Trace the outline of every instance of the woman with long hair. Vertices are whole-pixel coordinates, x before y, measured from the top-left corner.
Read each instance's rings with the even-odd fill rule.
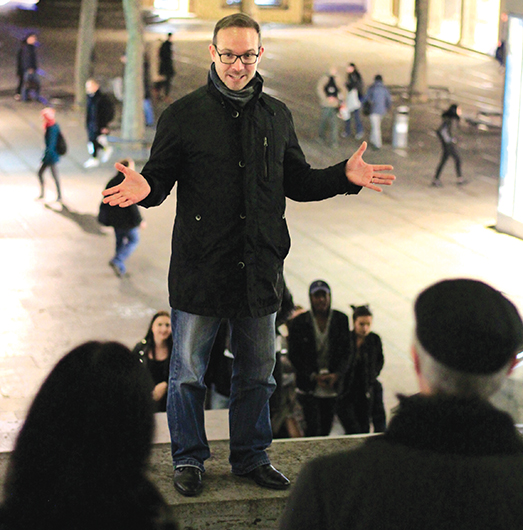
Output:
[[[148,370],[151,376],[153,383],[153,399],[156,405],[156,412],[166,412],[166,407],[169,372],[169,367],[173,343],[170,314],[166,311],[162,311],[157,312],[152,318],[145,336],[133,349],[133,353],[136,354]]]
[[[60,157],[57,148],[58,139],[60,134],[60,129],[56,121],[55,109],[46,106],[41,112],[45,134],[45,149],[41,164],[37,174],[40,185],[40,193],[39,198],[43,200],[45,191],[44,182],[44,171],[49,168],[55,183],[57,195],[57,201],[62,201],[60,182],[57,167]]]
[[[45,381],[34,399],[11,456],[4,491],[4,504],[0,512],[0,528],[4,530],[52,528],[58,530],[127,529],[174,530],[176,526],[162,497],[145,475],[154,427],[152,402],[148,377],[128,348],[116,342],[87,342],[74,349],[59,361]]]

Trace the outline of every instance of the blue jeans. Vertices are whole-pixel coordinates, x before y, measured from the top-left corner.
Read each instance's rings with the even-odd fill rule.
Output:
[[[234,357],[232,373],[229,413],[230,441],[230,463],[234,474],[243,475],[262,465],[270,463],[266,450],[272,441],[272,433],[269,409],[269,399],[276,386],[273,374],[275,359],[275,313],[264,317],[231,319],[231,350]],[[204,424],[204,405],[206,390],[204,379],[214,339],[222,318],[200,316],[173,309],[172,316],[173,350],[171,359],[167,406],[167,411],[172,447],[173,468],[185,466],[196,467],[204,472],[204,462],[210,455]]]
[[[114,258],[111,261],[116,264],[122,273],[126,272],[125,262],[134,251],[138,245],[139,241],[139,226],[131,229],[114,229],[116,240],[116,250]]]
[[[347,135],[351,135],[351,127],[352,119],[354,119],[356,130],[356,134],[361,134],[365,131],[361,120],[360,113],[360,109],[355,109],[357,110],[352,111],[349,119],[345,121],[345,131]]]

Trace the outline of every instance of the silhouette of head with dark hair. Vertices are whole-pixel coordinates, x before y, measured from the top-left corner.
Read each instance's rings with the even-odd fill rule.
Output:
[[[148,528],[175,528],[175,526],[158,526],[152,521],[167,515],[165,504],[160,495],[144,475],[154,430],[153,407],[149,380],[139,361],[127,347],[115,342],[93,342],[80,345],[62,358],[48,376],[35,397],[12,453],[5,486],[4,515],[17,528],[91,529]]]

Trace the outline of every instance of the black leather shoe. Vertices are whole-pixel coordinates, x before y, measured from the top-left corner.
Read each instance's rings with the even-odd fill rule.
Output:
[[[174,472],[174,485],[176,490],[184,496],[197,496],[202,490],[202,473],[198,468],[190,466],[176,468]]]
[[[290,485],[290,481],[280,472],[270,464],[265,464],[256,468],[250,472],[242,476],[250,478],[256,482],[259,486],[271,489],[282,490],[287,489]]]

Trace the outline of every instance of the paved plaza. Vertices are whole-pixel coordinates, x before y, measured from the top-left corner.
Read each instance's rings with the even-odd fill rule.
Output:
[[[59,93],[57,118],[70,147],[60,166],[64,203],[56,203],[53,183],[48,180],[45,200],[39,200],[36,173],[43,150],[43,132],[39,114],[41,103],[24,103],[13,100],[14,66],[3,56],[0,68],[0,427],[7,437],[23,418],[33,395],[55,362],[74,346],[89,339],[118,340],[131,347],[143,337],[152,314],[167,307],[167,275],[175,193],[160,207],[142,211],[147,223],[140,245],[128,264],[130,275],[120,280],[108,265],[113,249],[113,234],[95,221],[102,191],[114,171],[112,165],[119,156],[132,155],[140,168],[148,154],[143,150],[133,151],[117,142],[111,162],[87,171],[81,166],[87,157],[83,110],[74,109],[64,95],[72,91],[71,65],[62,72],[57,66],[53,80],[44,85],[44,93]],[[304,204],[288,201],[287,217],[293,245],[285,267],[286,280],[296,303],[308,306],[307,287],[313,279],[324,278],[332,287],[334,308],[350,313],[349,305],[369,303],[374,315],[374,330],[383,338],[385,363],[381,378],[388,412],[397,402],[396,394],[417,391],[409,356],[413,301],[420,290],[443,277],[469,277],[481,279],[502,290],[523,312],[523,282],[521,278],[522,240],[495,231],[500,137],[498,129],[480,130],[462,124],[460,143],[468,185],[457,187],[450,162],[443,176],[443,189],[428,186],[440,155],[435,133],[444,101],[411,106],[409,144],[406,149],[393,149],[390,144],[391,116],[384,125],[386,145],[379,151],[365,154],[367,162],[394,164],[397,183],[380,194],[364,189],[358,196],[338,197],[325,202]],[[367,39],[351,34],[349,26],[329,23],[297,28],[269,26],[264,32],[267,54],[260,66],[267,90],[284,100],[294,113],[299,138],[311,165],[321,168],[349,156],[359,145],[353,140],[343,138],[338,149],[325,148],[316,138],[318,112],[314,92],[317,79],[331,58],[341,67],[349,58],[373,73],[378,67],[389,85],[405,85],[412,51],[408,46]],[[503,77],[492,57],[430,50],[432,85],[446,85],[471,117],[481,107],[501,108]],[[175,37],[179,73],[175,79],[176,97],[203,83],[209,59],[196,60],[206,49],[212,24],[205,24],[200,28],[177,31]],[[42,30],[40,40],[47,40],[47,64],[68,64],[59,53],[60,30]],[[107,56],[117,58],[125,40],[123,32],[102,32],[99,39],[107,44]],[[300,45],[310,51],[309,72],[297,67],[292,55]],[[61,30],[64,39],[74,43],[73,30]],[[154,31],[168,31],[167,25]],[[104,62],[101,71],[110,71]]]

